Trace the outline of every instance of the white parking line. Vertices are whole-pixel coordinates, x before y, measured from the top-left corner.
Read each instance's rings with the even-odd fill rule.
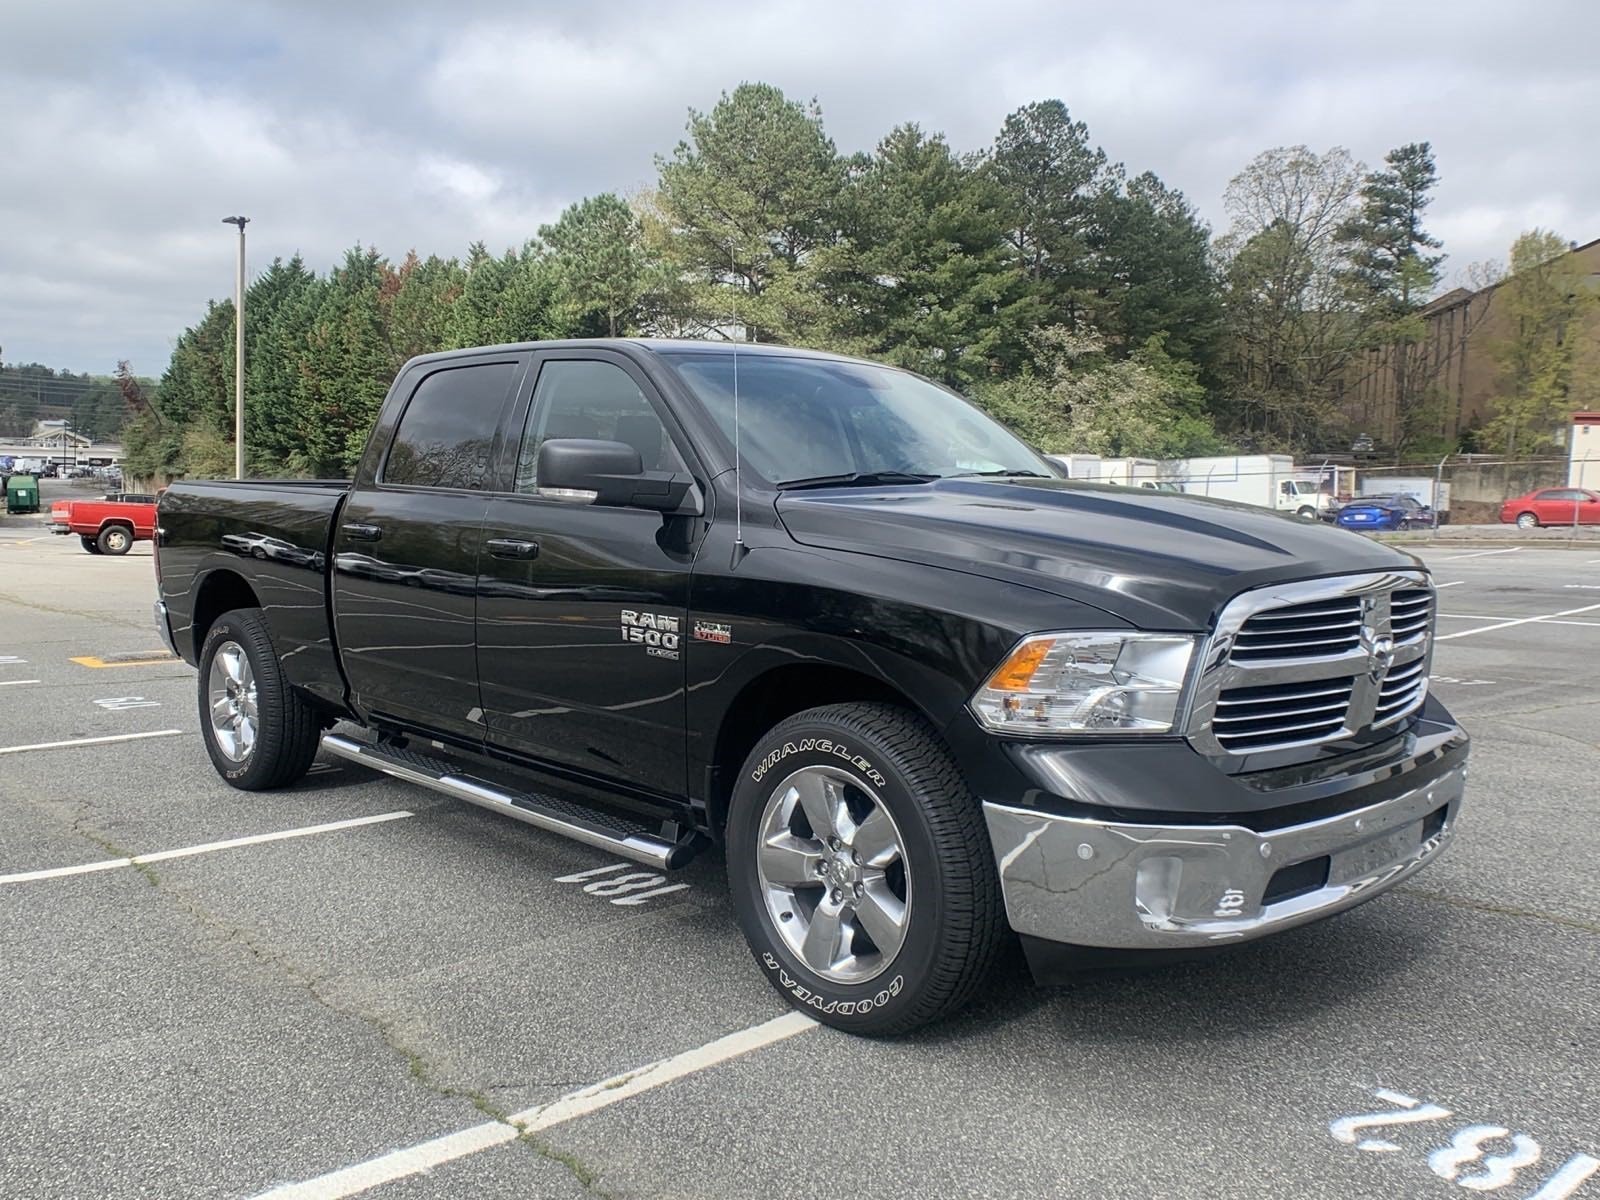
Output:
[[[309,837],[313,834],[332,834],[340,829],[354,829],[358,826],[375,826],[383,821],[395,821],[415,814],[401,808],[393,813],[380,813],[376,816],[358,816],[347,821],[331,821],[323,826],[303,826],[299,829],[286,829],[276,834],[252,834],[248,837],[231,837],[225,842],[204,842],[197,846],[182,846],[176,850],[158,850],[148,854],[134,854],[133,858],[109,858],[96,862],[86,862],[74,867],[50,867],[44,870],[26,870],[15,875],[0,875],[0,883],[31,883],[42,878],[61,878],[65,875],[87,875],[98,870],[111,870],[117,867],[132,867],[145,862],[163,862],[172,858],[188,858],[194,854],[209,854],[215,850],[233,850],[239,846],[255,846],[265,842],[279,842],[292,837]]]
[[[1600,603],[1544,615],[1514,619],[1449,634],[1436,636],[1434,640],[1438,642],[1529,623],[1548,622],[1554,623],[1555,619],[1593,611],[1600,608]]]
[[[1448,556],[1438,561],[1457,561],[1465,559],[1516,552],[1524,548],[1518,546],[1502,549],[1473,552],[1464,554]]]
[[[1439,583],[1435,585],[1436,590],[1441,590],[1445,588],[1461,585],[1465,581],[1459,580],[1442,583]]]
[[[28,882],[96,872],[134,865],[152,863],[240,847],[326,833],[410,817],[415,814],[407,810],[397,810],[388,813],[265,834],[249,836],[129,857],[59,868],[46,869],[0,876],[0,885]]]
[[[19,753],[30,751],[57,749],[178,735],[185,731],[169,729],[148,732],[94,737],[0,748],[0,755]]]
[[[340,1200],[392,1181],[424,1172],[443,1164],[589,1114],[668,1083],[816,1028],[816,1022],[801,1012],[793,1012],[715,1040],[700,1047],[596,1083],[549,1103],[512,1114],[507,1122],[495,1121],[483,1123],[303,1182],[284,1185],[260,1194],[256,1200]]]
[[[0,681],[0,686],[15,686],[37,684],[41,682],[39,679],[25,679],[21,680],[10,680]]]

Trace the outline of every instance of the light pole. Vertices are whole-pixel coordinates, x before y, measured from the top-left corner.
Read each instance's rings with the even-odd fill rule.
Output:
[[[244,315],[246,258],[245,227],[251,218],[241,216],[231,216],[223,219],[223,223],[236,225],[238,229],[238,262],[236,282],[235,441],[235,478],[244,478],[244,372],[245,362],[244,341]]]

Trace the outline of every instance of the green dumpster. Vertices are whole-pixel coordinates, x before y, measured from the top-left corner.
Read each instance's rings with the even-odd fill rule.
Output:
[[[31,475],[12,475],[6,482],[6,510],[8,514],[35,513],[39,511],[39,481]]]

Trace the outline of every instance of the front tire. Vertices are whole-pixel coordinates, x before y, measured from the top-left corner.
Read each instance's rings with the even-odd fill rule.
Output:
[[[743,766],[731,800],[727,829],[728,869],[735,907],[747,941],[770,982],[794,1005],[823,1023],[866,1036],[901,1033],[941,1018],[965,1003],[984,979],[1005,932],[1003,900],[981,809],[945,747],[926,723],[905,709],[878,703],[848,703],[807,710],[782,722],[757,743]]]
[[[125,555],[131,549],[133,542],[133,535],[125,526],[111,525],[101,530],[96,541],[99,552],[106,555],[118,556]]]
[[[97,555],[101,553],[97,540],[86,535],[80,535],[80,543],[83,549],[90,554]]]
[[[312,764],[320,744],[320,725],[315,710],[290,687],[283,674],[260,608],[227,611],[207,632],[199,662],[198,697],[202,734],[214,767],[227,783],[242,790],[266,790],[287,785],[302,777]]]
[[[1297,511],[1297,516],[1302,519],[1309,520],[1317,519],[1317,510],[1311,506],[1301,506]]]
[[[1518,528],[1526,529],[1537,528],[1540,523],[1536,514],[1532,512],[1523,512],[1517,516],[1515,523]]]

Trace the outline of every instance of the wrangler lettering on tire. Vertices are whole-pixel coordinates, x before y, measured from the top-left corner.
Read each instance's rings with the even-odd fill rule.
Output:
[[[742,928],[768,979],[792,1004],[826,1023],[860,1034],[894,1034],[937,1019],[967,1001],[986,973],[1004,932],[1002,897],[979,806],[934,731],[910,711],[882,703],[848,703],[807,710],[780,723],[751,750],[732,797],[727,829],[729,879]]]

